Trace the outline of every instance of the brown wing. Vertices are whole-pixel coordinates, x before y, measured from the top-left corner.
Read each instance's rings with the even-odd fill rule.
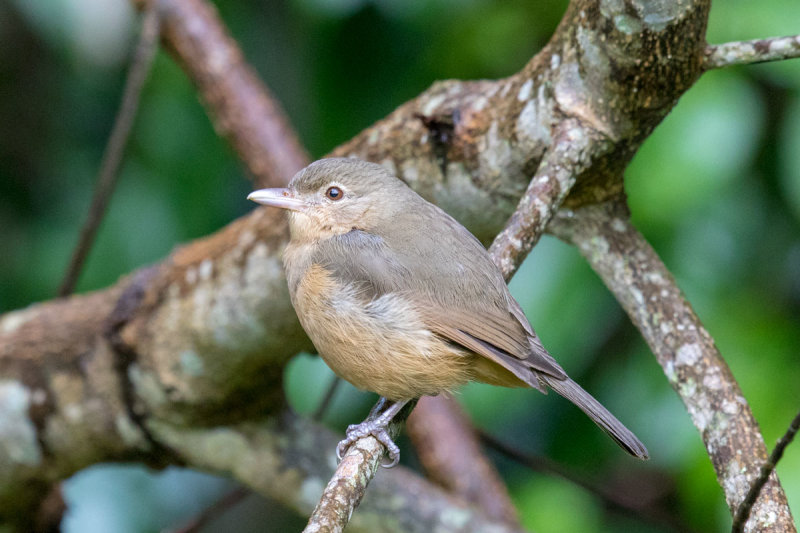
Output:
[[[447,309],[428,302],[418,302],[418,309],[423,314],[425,322],[433,332],[482,356],[501,366],[532,387],[543,390],[537,373],[541,372],[557,379],[566,379],[566,373],[544,348],[529,328],[524,327],[516,316],[501,309],[483,309],[478,313],[470,309]]]
[[[430,329],[439,335],[476,353],[503,367],[529,385],[543,390],[536,373],[540,372],[558,379],[566,379],[566,373],[542,346],[515,300],[508,293],[507,287],[479,242],[461,227],[467,238],[464,243],[476,248],[464,256],[466,247],[448,250],[447,257],[435,258],[447,241],[442,239],[437,245],[426,235],[418,236],[414,250],[427,260],[409,260],[388,247],[381,237],[357,230],[320,242],[317,246],[313,262],[321,264],[343,283],[356,285],[364,300],[371,300],[389,292],[400,292],[412,301]],[[473,270],[471,281],[462,283],[464,276],[456,270],[451,270],[457,263]],[[452,297],[471,291],[470,297]],[[448,291],[438,290],[443,284],[447,284]],[[415,264],[414,268],[407,268],[406,264]],[[483,272],[480,277],[473,272]]]

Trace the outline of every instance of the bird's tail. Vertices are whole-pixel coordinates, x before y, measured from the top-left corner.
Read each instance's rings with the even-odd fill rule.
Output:
[[[648,459],[649,455],[647,449],[641,441],[592,396],[579,386],[576,382],[569,378],[560,379],[543,374],[539,375],[550,388],[576,405],[585,413],[620,446],[630,454],[640,459]]]

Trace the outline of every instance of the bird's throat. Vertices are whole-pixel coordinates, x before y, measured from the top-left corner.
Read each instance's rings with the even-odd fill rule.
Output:
[[[319,217],[314,214],[310,214],[302,212],[289,212],[290,231],[292,242],[296,244],[310,244],[322,241],[338,236],[346,234],[355,229],[360,229],[355,227],[351,223],[344,223],[328,218]]]

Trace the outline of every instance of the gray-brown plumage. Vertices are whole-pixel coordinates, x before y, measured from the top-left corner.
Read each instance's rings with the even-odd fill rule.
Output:
[[[287,189],[264,189],[248,196],[259,203],[290,209],[291,242],[285,250],[284,261],[292,301],[301,323],[321,355],[334,372],[357,387],[375,392],[395,404],[379,419],[351,427],[341,448],[370,432],[385,443],[395,463],[398,453],[385,431],[385,425],[407,400],[455,389],[472,380],[503,386],[534,387],[545,393],[549,387],[574,403],[631,455],[647,459],[645,446],[595,399],[569,378],[540,342],[484,247],[472,234],[438,207],[427,202],[381,166],[353,159],[325,159],[311,164],[293,178]]]

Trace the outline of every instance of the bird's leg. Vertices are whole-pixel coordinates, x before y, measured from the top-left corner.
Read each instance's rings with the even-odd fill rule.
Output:
[[[369,414],[366,420],[359,424],[349,426],[346,431],[346,438],[337,444],[337,457],[341,460],[349,447],[359,439],[369,435],[373,436],[385,447],[390,459],[389,463],[381,464],[388,469],[398,464],[400,455],[399,449],[388,434],[388,425],[394,417],[409,401],[401,401],[393,402],[381,397]]]

